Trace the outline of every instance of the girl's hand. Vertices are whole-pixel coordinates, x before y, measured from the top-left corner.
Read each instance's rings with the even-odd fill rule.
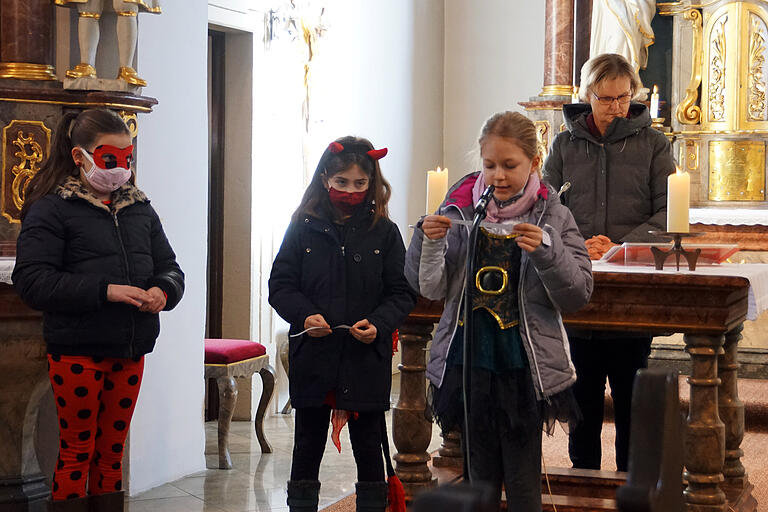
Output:
[[[422,225],[422,229],[426,237],[432,240],[440,239],[445,237],[449,228],[451,227],[451,221],[448,217],[437,215],[429,215],[424,218]]]
[[[141,308],[145,303],[152,301],[152,296],[146,291],[140,288],[128,285],[109,284],[107,290],[107,300],[110,302],[121,302]]]
[[[522,223],[515,225],[514,231],[519,235],[515,240],[518,246],[525,251],[530,253],[540,246],[542,241],[542,229],[530,223]]]
[[[321,337],[328,336],[331,332],[330,326],[321,314],[316,314],[307,317],[304,322],[304,329],[316,328],[308,331],[306,334],[312,337]]]
[[[153,298],[149,301],[144,303],[139,309],[140,311],[155,314],[157,314],[162,311],[166,304],[166,300],[165,295],[159,287],[153,287],[146,291]]]
[[[607,237],[603,235],[597,235],[585,241],[586,246],[591,260],[598,260],[612,247],[616,245]]]
[[[352,336],[359,341],[368,344],[372,343],[375,339],[377,334],[377,330],[375,326],[366,319],[359,321],[352,326],[349,331]]]

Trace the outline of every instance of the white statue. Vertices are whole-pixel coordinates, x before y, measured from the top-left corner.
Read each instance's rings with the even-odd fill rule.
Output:
[[[96,52],[100,37],[99,21],[106,2],[111,2],[113,8],[117,15],[117,22],[116,26],[120,67],[117,78],[135,86],[147,86],[146,81],[139,77],[136,70],[132,67],[135,53],[138,34],[137,17],[140,10],[146,12],[157,14],[161,13],[160,0],[54,0],[55,4],[68,7],[76,5],[78,12],[78,36],[80,51],[80,63],[67,71],[66,76],[73,79],[88,77],[93,78],[97,77],[95,66]]]
[[[615,53],[624,56],[633,67],[636,73],[647,65],[648,54],[647,49],[654,41],[654,35],[651,25],[651,21],[656,12],[656,0],[594,0],[592,10],[590,58],[605,53]]]

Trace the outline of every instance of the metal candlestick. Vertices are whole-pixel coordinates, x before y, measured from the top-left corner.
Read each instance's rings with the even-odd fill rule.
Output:
[[[649,233],[662,238],[672,239],[674,242],[672,249],[666,251],[653,245],[651,249],[654,258],[656,270],[662,270],[666,260],[671,254],[675,254],[676,270],[680,271],[680,259],[681,255],[687,260],[689,270],[694,271],[696,267],[697,260],[701,252],[700,247],[692,251],[687,251],[682,248],[682,238],[700,236],[704,234],[703,232],[671,232],[650,230]]]

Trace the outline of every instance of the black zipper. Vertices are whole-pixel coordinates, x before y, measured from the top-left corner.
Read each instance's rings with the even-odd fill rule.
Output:
[[[123,260],[125,265],[125,274],[129,285],[132,283],[130,273],[129,261],[122,237],[118,217],[118,212],[114,211],[112,214],[117,235],[123,256]],[[131,334],[129,342],[129,357],[133,359],[134,353],[135,322],[133,311],[131,311]]]

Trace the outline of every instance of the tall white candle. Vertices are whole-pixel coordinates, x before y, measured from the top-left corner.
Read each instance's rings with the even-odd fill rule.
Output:
[[[437,169],[427,171],[426,214],[434,214],[446,196],[448,189],[448,173],[446,168],[441,170],[438,166]]]
[[[650,118],[654,119],[658,118],[659,114],[659,101],[658,86],[654,84],[653,89],[653,93],[651,94],[650,107]]]
[[[689,220],[690,182],[690,175],[686,172],[682,172],[678,166],[675,173],[668,176],[667,205],[667,231],[677,233],[686,233],[690,231]]]

